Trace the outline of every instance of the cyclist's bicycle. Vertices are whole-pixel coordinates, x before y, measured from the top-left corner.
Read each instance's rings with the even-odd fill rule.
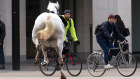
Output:
[[[116,66],[118,71],[122,76],[127,77],[132,76],[135,72],[137,68],[137,62],[135,58],[132,54],[133,53],[128,52],[128,50],[124,51],[125,46],[128,44],[127,40],[126,40],[122,42],[118,42],[119,44],[119,48],[114,48],[110,49],[109,53],[112,54],[117,54],[112,58],[110,63],[115,66]],[[102,50],[96,50],[98,51],[93,51],[93,53],[89,55],[89,57],[87,59],[87,67],[89,72],[92,76],[99,77],[103,75],[107,69],[104,68],[104,54]],[[129,68],[129,73],[128,71]]]
[[[82,69],[82,63],[81,58],[74,53],[73,54],[70,50],[70,44],[73,42],[69,42],[66,44],[69,44],[65,46],[64,49],[67,50],[63,55],[63,60],[66,66],[66,68],[68,72],[71,76],[77,76],[81,73]],[[55,72],[60,70],[59,64],[57,60],[58,60],[58,56],[56,50],[53,48],[49,48],[51,49],[47,50],[47,54],[49,62],[47,66],[46,64],[46,66],[42,65],[43,60],[44,60],[42,56],[40,59],[40,63],[39,68],[40,66],[40,70],[44,75],[48,76],[52,76]]]

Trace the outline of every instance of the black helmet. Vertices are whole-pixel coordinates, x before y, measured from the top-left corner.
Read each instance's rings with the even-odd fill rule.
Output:
[[[68,13],[72,13],[71,12],[70,10],[66,10],[65,9],[64,14]]]

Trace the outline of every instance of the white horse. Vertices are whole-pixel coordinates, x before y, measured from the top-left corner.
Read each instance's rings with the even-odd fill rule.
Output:
[[[62,21],[58,15],[57,14],[57,10],[59,9],[59,5],[58,2],[56,3],[49,2],[47,9],[51,12],[50,13],[46,12],[43,13],[39,15],[35,21],[34,27],[32,31],[32,38],[33,42],[35,45],[37,49],[37,53],[35,59],[37,62],[39,58],[39,50],[40,46],[41,46],[44,57],[44,63],[48,64],[49,60],[48,62],[47,54],[45,48],[48,47],[54,47],[56,50],[58,54],[58,61],[61,67],[61,79],[66,79],[66,77],[63,72],[63,65],[62,52],[63,48],[64,36],[65,31],[64,29],[64,25]]]

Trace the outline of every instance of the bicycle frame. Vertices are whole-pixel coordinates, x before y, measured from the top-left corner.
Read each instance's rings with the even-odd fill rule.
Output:
[[[64,59],[63,57],[64,62],[67,56],[68,57],[69,57],[72,65],[73,64],[74,64],[71,54],[70,48],[68,48],[67,54],[66,52]]]
[[[73,60],[71,54],[72,56],[70,49],[69,45],[68,47],[67,45],[68,49],[67,47],[68,51],[64,54],[66,56],[64,57],[63,58],[64,63],[65,61],[65,60],[67,57],[70,58],[70,61],[73,66],[75,64]],[[50,49],[50,51],[55,52],[51,54],[57,54],[55,50],[53,49]],[[52,55],[51,58],[52,58],[56,55]],[[55,57],[56,61],[58,57]],[[58,62],[57,63],[57,67],[58,65],[59,66]],[[58,67],[55,68],[57,69]],[[71,44],[71,43],[70,42],[70,44]]]
[[[119,49],[120,49],[119,53],[117,54],[113,60],[111,58],[112,62],[109,63],[117,65],[116,64],[115,62],[119,56],[121,56],[121,57],[123,61],[124,64],[126,61],[124,57],[123,56],[124,50],[123,52],[123,47],[124,45],[122,44],[126,43],[126,41],[122,42],[119,42],[118,40],[119,45]]]
[[[64,43],[65,47],[63,48],[67,49],[66,53],[64,55],[66,56],[62,59],[65,60],[67,56],[69,59],[70,57],[70,61],[72,65],[76,63],[73,62],[72,55],[71,57],[72,54],[70,50],[70,45],[73,43],[72,40],[68,41],[67,37],[66,40],[67,45],[65,44]]]

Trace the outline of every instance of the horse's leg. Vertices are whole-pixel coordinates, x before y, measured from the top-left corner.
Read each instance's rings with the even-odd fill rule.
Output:
[[[42,50],[44,58],[44,63],[43,61],[42,65],[47,65],[49,61],[47,55],[47,50],[45,50],[46,48],[46,46],[42,46]]]
[[[36,44],[37,52],[35,58],[35,64],[38,68],[39,64],[39,60],[40,50],[40,44],[38,44],[37,46]]]
[[[59,65],[61,69],[60,73],[61,75],[61,79],[66,79],[66,77],[63,70],[64,65],[62,56],[63,44],[62,40],[59,40],[57,43],[57,47],[58,45],[57,49],[58,59]]]
[[[63,66],[62,62],[63,64],[63,60],[59,47],[57,47],[57,51],[58,59],[58,63],[61,64],[60,67],[64,68],[63,67]]]

